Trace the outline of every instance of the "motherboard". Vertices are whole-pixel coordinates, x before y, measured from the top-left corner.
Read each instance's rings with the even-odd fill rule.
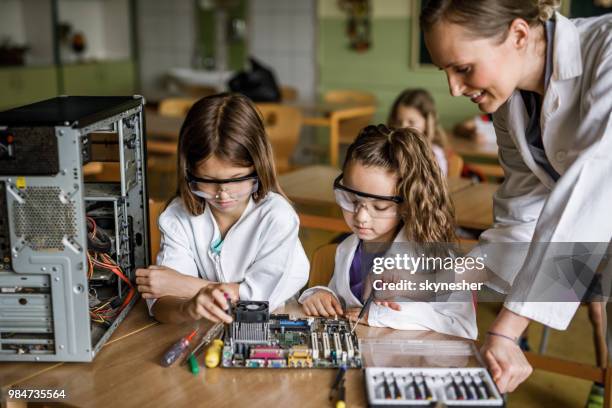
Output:
[[[287,314],[270,314],[268,302],[241,301],[232,306],[233,322],[226,327],[222,355],[222,367],[259,368],[335,368],[345,366],[349,368],[361,368],[362,362],[357,336],[352,332],[349,320],[314,317],[294,317]]]

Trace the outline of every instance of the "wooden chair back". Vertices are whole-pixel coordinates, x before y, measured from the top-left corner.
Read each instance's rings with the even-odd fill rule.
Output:
[[[284,102],[293,102],[297,100],[298,98],[298,92],[296,88],[294,87],[285,85],[281,85],[280,87],[281,97],[281,101]]]
[[[156,259],[160,248],[161,234],[158,225],[158,219],[165,207],[165,202],[152,199],[149,199],[149,227],[150,237],[151,259],[151,263],[154,264],[156,263]]]
[[[334,272],[335,260],[335,255],[338,244],[326,244],[316,249],[312,256],[310,273],[308,283],[308,287],[323,285],[324,286],[328,285]]]
[[[278,173],[286,172],[291,169],[290,160],[298,143],[299,139],[302,122],[302,115],[300,110],[294,107],[271,103],[262,103],[257,105],[258,110],[260,111],[267,135],[273,148],[273,152],[276,168]]]
[[[326,103],[343,104],[368,105],[376,105],[376,97],[372,94],[368,92],[363,91],[351,90],[330,90],[324,94],[323,98]]]
[[[376,106],[376,97],[372,94],[367,92],[351,90],[331,90],[324,94],[324,101],[327,103],[338,104],[369,105]],[[374,114],[350,118],[341,121],[339,125],[339,142],[342,144],[348,144],[352,143],[362,129],[370,124],[373,120]]]
[[[463,158],[455,152],[451,151],[447,153],[447,163],[448,167],[447,174],[448,177],[461,177],[461,175],[464,163]]]

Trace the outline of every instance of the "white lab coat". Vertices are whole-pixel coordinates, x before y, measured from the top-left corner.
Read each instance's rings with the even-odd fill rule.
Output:
[[[426,302],[400,302],[402,310],[398,311],[372,303],[368,313],[368,325],[376,327],[388,327],[401,330],[430,330],[451,335],[474,339],[478,336],[475,312],[471,292],[456,292],[449,296],[454,301]],[[339,244],[336,252],[334,273],[328,286],[317,286],[310,288],[303,292],[298,301],[301,303],[318,290],[324,290],[333,294],[336,298],[341,297],[345,300],[347,308],[363,306],[361,300],[354,296],[350,288],[350,269],[356,249],[359,243],[359,238],[353,233]],[[394,242],[409,242],[401,230]]]
[[[554,34],[552,75],[542,103],[541,126],[544,148],[551,165],[561,176],[556,183],[534,160],[527,145],[525,131],[528,120],[528,114],[519,91],[515,91],[493,116],[499,150],[499,158],[505,174],[505,180],[494,197],[494,226],[481,235],[482,243],[511,242],[608,242],[612,237],[612,217],[610,211],[612,200],[612,184],[609,178],[612,174],[612,14],[594,18],[569,20],[556,12],[556,29]],[[505,306],[516,313],[557,329],[565,329],[571,320],[579,303],[574,302],[525,302],[535,289],[534,281],[542,258],[533,244],[521,259],[489,258],[486,263],[489,268],[512,287]]]
[[[272,311],[297,293],[307,283],[309,272],[309,262],[298,237],[299,220],[295,211],[283,197],[275,193],[271,192],[258,203],[251,198],[241,217],[226,233],[220,253],[216,255],[211,249],[211,243],[220,237],[219,227],[208,206],[203,214],[194,217],[187,212],[180,199],[175,199],[161,215],[158,222],[162,237],[160,250],[156,264],[166,266],[184,274],[216,282],[239,283],[239,297],[243,300],[269,301]],[[148,302],[149,310],[154,302]]]

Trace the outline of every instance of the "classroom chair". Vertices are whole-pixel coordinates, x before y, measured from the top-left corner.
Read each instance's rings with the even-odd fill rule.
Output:
[[[285,103],[288,102],[295,102],[298,98],[298,92],[296,88],[291,86],[285,85],[281,85],[280,88],[281,97],[281,101]]]
[[[310,273],[307,287],[321,286],[327,286],[334,272],[335,259],[335,255],[338,244],[326,244],[316,249],[312,256]]]
[[[336,104],[342,104],[360,106],[376,106],[376,97],[372,94],[367,92],[351,90],[330,90],[324,94],[323,98],[325,103]],[[340,144],[348,144],[352,143],[362,129],[372,123],[374,112],[370,114],[344,119],[340,121],[338,131]]]
[[[161,214],[165,208],[166,203],[162,201],[157,200],[149,199],[149,229],[151,254],[151,258],[150,263],[155,264],[158,252],[160,248],[161,234],[158,225],[158,219]]]
[[[279,174],[291,170],[290,160],[298,143],[302,124],[302,115],[299,109],[289,106],[271,103],[260,103],[256,105],[262,117],[266,132],[272,146],[276,169]]]
[[[330,90],[324,94],[323,98],[326,103],[337,104],[371,105],[376,105],[377,101],[375,96],[369,92],[353,90]]]
[[[463,171],[464,162],[463,158],[455,152],[451,151],[448,151],[446,157],[447,155],[447,163],[448,167],[447,174],[448,177],[461,177],[462,169]]]
[[[189,110],[193,105],[193,104],[199,100],[198,98],[190,97],[171,97],[160,100],[158,108],[158,112],[160,115],[167,116],[184,118]]]

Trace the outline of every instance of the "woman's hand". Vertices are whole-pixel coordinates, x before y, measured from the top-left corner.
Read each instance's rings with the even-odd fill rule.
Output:
[[[337,298],[329,292],[324,290],[318,290],[306,299],[302,304],[303,309],[306,314],[312,316],[321,316],[326,317],[343,315],[343,309]]]
[[[228,314],[229,310],[228,300],[238,301],[238,283],[233,283],[213,284],[208,285],[200,290],[193,298],[185,302],[183,309],[186,314],[193,320],[199,320],[204,318],[213,322],[217,322],[232,323],[232,317]]]
[[[529,323],[529,319],[519,315],[503,307],[502,310],[493,324],[490,329],[481,351],[490,372],[499,389],[502,393],[514,391],[518,386],[529,377],[533,370],[519,346],[512,339],[521,335]]]
[[[349,308],[346,313],[346,317],[349,321],[353,322],[357,322],[358,320],[359,313],[361,312],[361,308]],[[359,322],[361,324],[368,325],[369,307],[368,309]]]
[[[168,267],[156,265],[151,265],[147,268],[140,268],[136,270],[136,282],[138,290],[144,299],[154,299],[166,296],[173,296],[187,298],[191,298],[197,290],[209,283],[209,282],[202,279],[184,275]]]

